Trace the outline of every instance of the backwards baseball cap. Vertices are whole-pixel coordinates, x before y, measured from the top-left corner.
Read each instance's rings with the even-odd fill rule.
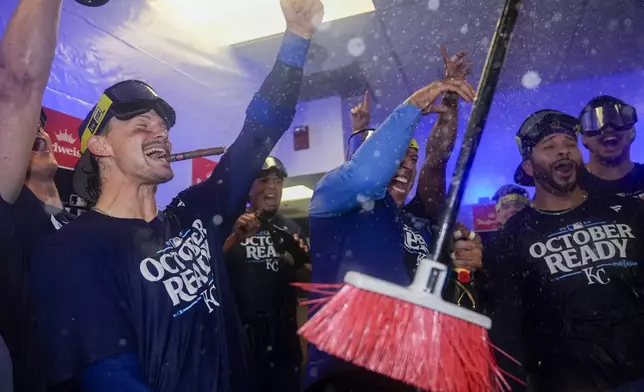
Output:
[[[579,123],[578,119],[562,112],[556,110],[546,109],[534,113],[527,118],[521,126],[516,135],[516,140],[522,159],[522,161],[515,171],[514,179],[517,184],[527,186],[534,186],[534,179],[526,173],[522,166],[523,162],[531,157],[534,147],[544,138],[553,134],[566,134],[576,138],[579,127]]]
[[[372,136],[375,131],[375,128],[365,128],[367,129],[358,130],[351,134],[348,141],[348,146],[346,156],[346,160],[349,160],[351,157],[368,138]],[[419,146],[416,140],[413,137],[410,142],[409,147],[414,149],[419,150]]]
[[[264,175],[271,171],[277,172],[277,175],[283,179],[289,176],[284,165],[279,159],[275,157],[269,156],[265,160],[260,173],[259,177]]]
[[[498,213],[500,209],[502,204],[510,202],[515,202],[524,204],[528,204],[528,199],[529,195],[526,189],[513,184],[509,184],[500,187],[496,192],[492,198],[495,203],[495,207]]]
[[[172,128],[176,121],[176,114],[173,108],[164,100],[146,83],[136,80],[126,80],[118,83],[106,89],[99,99],[98,103],[93,107],[79,127],[80,146],[81,156],[75,167],[73,175],[73,187],[76,194],[87,200],[95,202],[97,197],[95,190],[89,188],[88,179],[96,174],[91,161],[91,153],[86,149],[90,137],[104,133],[111,118],[116,118],[121,121],[125,121],[154,110],[164,121],[168,129]]]
[[[604,129],[609,126],[618,131],[632,129],[638,119],[636,109],[617,98],[607,95],[603,95],[594,98],[584,107],[579,116],[581,132],[588,136],[596,136]]]

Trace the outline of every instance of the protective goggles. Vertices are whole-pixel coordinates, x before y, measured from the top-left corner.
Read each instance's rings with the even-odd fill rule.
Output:
[[[593,137],[598,135],[609,127],[616,131],[624,131],[632,129],[637,120],[637,113],[634,107],[625,104],[615,103],[604,103],[601,106],[590,108],[583,113],[580,118],[581,126],[581,130],[584,135]]]
[[[165,123],[168,129],[172,128],[175,124],[176,120],[176,114],[174,110],[168,103],[158,96],[150,86],[143,82],[136,80],[130,80],[115,84],[106,90],[100,98],[92,113],[91,112],[85,127],[81,133],[81,151],[86,150],[87,142],[93,135],[100,134],[111,117],[115,117],[121,121],[125,121],[153,110],[160,116]]]
[[[504,204],[514,203],[515,204],[522,204],[526,205],[529,203],[528,198],[522,195],[516,194],[507,194],[509,195],[502,196],[498,201],[495,206],[496,212],[499,212]]]

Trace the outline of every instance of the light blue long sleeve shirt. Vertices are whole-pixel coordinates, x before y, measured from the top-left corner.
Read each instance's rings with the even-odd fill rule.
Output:
[[[405,155],[422,114],[421,110],[415,106],[404,102],[394,110],[389,116],[363,144],[354,154],[349,161],[327,173],[317,185],[312,198],[309,211],[310,216],[317,217],[329,217],[342,215],[359,208],[361,204],[370,200],[374,201],[384,198],[387,190],[387,186],[397,171]]]

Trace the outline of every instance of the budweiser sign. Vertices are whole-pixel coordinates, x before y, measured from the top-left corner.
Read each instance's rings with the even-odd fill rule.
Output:
[[[473,222],[474,230],[480,232],[494,231],[498,230],[500,225],[497,220],[496,214],[495,205],[474,205],[472,208]]]
[[[52,143],[52,150],[58,163],[59,167],[70,169],[74,168],[81,155],[80,150],[80,141],[78,137],[78,128],[82,121],[79,119],[51,109],[44,108],[48,118],[45,130],[50,136]]]

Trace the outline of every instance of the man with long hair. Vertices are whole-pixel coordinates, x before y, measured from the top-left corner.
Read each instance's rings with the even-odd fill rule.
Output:
[[[36,300],[38,324],[49,361],[48,376],[51,384],[79,386],[85,391],[138,391],[173,392],[254,391],[254,378],[246,353],[247,342],[240,324],[223,259],[222,244],[231,231],[236,220],[244,211],[249,190],[266,157],[292,122],[302,81],[304,62],[316,24],[323,12],[320,0],[280,0],[287,28],[275,65],[246,110],[246,119],[240,134],[207,180],[180,193],[164,211],[158,212],[155,196],[158,185],[172,179],[174,174],[167,158],[171,151],[169,132],[177,120],[172,106],[144,82],[136,80],[120,82],[106,89],[79,128],[82,155],[74,171],[74,189],[80,196],[96,202],[94,208],[50,238],[34,258],[33,291]]]

